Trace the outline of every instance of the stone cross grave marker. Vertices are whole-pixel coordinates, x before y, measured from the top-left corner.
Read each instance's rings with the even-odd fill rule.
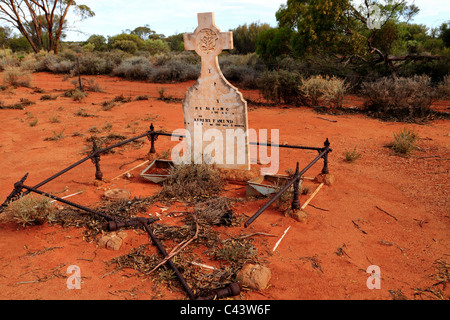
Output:
[[[215,162],[218,167],[232,169],[250,169],[248,133],[247,104],[239,91],[226,80],[221,71],[218,61],[218,55],[225,49],[233,49],[233,43],[232,32],[221,32],[214,23],[214,13],[198,13],[198,26],[193,33],[187,33],[183,35],[185,50],[194,50],[201,58],[201,72],[200,76],[194,85],[188,89],[182,104],[185,128],[191,135],[190,147],[188,139],[188,147],[191,151],[191,159],[194,163],[209,162]]]

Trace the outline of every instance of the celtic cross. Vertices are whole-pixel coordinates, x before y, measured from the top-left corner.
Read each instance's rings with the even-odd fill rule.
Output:
[[[212,74],[221,73],[218,61],[218,56],[224,49],[233,49],[233,39],[232,32],[221,32],[214,23],[214,12],[209,12],[207,13],[198,13],[198,26],[193,33],[187,33],[183,34],[185,50],[195,50],[197,54],[201,57],[201,73],[200,78],[207,77]]]

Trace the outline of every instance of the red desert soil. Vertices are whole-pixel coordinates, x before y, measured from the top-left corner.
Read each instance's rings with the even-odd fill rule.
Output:
[[[449,288],[438,283],[438,261],[449,263],[450,246],[449,228],[450,224],[448,179],[450,152],[450,122],[438,119],[424,125],[384,122],[361,115],[321,115],[308,108],[287,106],[257,107],[249,104],[249,127],[256,129],[279,129],[280,143],[322,147],[325,138],[329,138],[333,151],[330,155],[329,169],[336,179],[335,185],[323,187],[306,209],[309,215],[305,222],[297,222],[272,206],[246,229],[242,226],[224,229],[227,234],[265,232],[276,237],[254,236],[254,242],[273,274],[267,289],[259,292],[247,290],[237,299],[268,299],[272,300],[305,299],[435,299],[439,289],[448,300]],[[145,132],[152,122],[157,130],[163,129],[170,132],[183,126],[181,102],[164,102],[157,99],[161,88],[165,88],[165,95],[181,98],[193,82],[174,84],[156,84],[127,81],[117,78],[103,76],[93,77],[105,92],[91,93],[80,103],[63,96],[64,91],[73,86],[61,76],[39,73],[33,75],[33,86],[44,89],[47,94],[59,96],[54,100],[39,100],[43,93],[36,93],[30,88],[9,89],[0,93],[0,99],[7,105],[26,98],[36,103],[23,110],[0,110],[0,199],[2,203],[15,184],[28,171],[27,185],[34,185],[84,157],[86,140],[96,128],[101,136],[112,132],[132,137]],[[83,229],[46,225],[19,228],[15,223],[3,221],[0,225],[0,299],[185,299],[183,290],[170,290],[129,269],[112,273],[113,267],[104,263],[150,241],[145,234],[127,231],[128,235],[119,251],[105,249],[83,239]],[[94,167],[90,160],[40,188],[61,197],[80,191],[85,192],[67,199],[88,206],[100,202],[105,190],[116,188],[128,189],[132,197],[156,194],[161,187],[139,178],[139,174],[145,167],[134,170],[130,178],[111,179],[142,162],[149,150],[149,141],[140,148],[126,148],[115,154],[102,156],[101,165],[105,181],[99,186],[94,184]],[[384,145],[390,141],[394,133],[405,127],[413,128],[420,136],[419,149],[409,158],[395,156]],[[297,160],[302,168],[316,156],[317,152],[287,149],[279,149],[279,174],[294,168]],[[82,281],[80,290],[68,290],[66,284],[66,270],[69,265],[80,266]],[[238,216],[252,216],[267,200],[262,199],[237,204],[234,210]],[[381,273],[381,289],[368,289],[366,282],[369,276],[366,270],[371,265],[379,266]],[[147,213],[161,213],[161,223],[175,223],[176,218],[166,218],[166,213],[182,209],[181,203],[174,203],[165,213],[154,204]],[[120,94],[133,98],[131,102],[118,105],[107,111],[102,110],[101,102],[112,99]],[[354,164],[343,161],[343,152],[355,148],[363,155]],[[155,145],[158,153],[168,150],[176,143],[165,137],[160,137]],[[245,197],[245,186],[229,184],[226,195]],[[245,98],[259,102],[259,93],[241,89]],[[313,177],[321,171],[321,160],[307,172],[306,176]],[[289,226],[289,230],[274,253],[271,249]],[[361,99],[349,98],[346,106],[361,105]],[[62,132],[65,138],[55,141],[43,140]],[[439,101],[438,105],[441,110],[448,109],[449,101]],[[149,100],[134,100],[138,95],[149,95]],[[75,116],[80,111],[96,117]],[[314,191],[317,185],[305,180]],[[303,195],[300,199],[302,203],[309,197]],[[203,263],[211,263],[201,256]],[[30,126],[35,118],[38,124]]]

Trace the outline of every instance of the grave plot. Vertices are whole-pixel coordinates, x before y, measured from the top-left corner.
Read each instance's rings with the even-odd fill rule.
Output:
[[[159,255],[146,254],[145,244],[127,255],[115,258],[110,262],[119,268],[133,268],[149,275],[159,269],[170,270],[189,299],[214,299],[239,295],[242,289],[263,290],[270,280],[270,270],[263,266],[265,256],[259,256],[252,244],[252,236],[274,236],[261,232],[243,234],[222,239],[219,233],[228,227],[247,227],[272,204],[288,193],[289,208],[284,212],[288,219],[304,220],[304,209],[325,183],[333,180],[328,168],[328,154],[332,151],[328,138],[321,147],[300,146],[267,142],[249,141],[246,103],[237,89],[230,85],[223,76],[218,65],[217,56],[222,50],[232,48],[232,33],[222,33],[214,24],[213,13],[198,14],[199,25],[193,34],[185,34],[186,49],[196,51],[202,58],[202,70],[199,80],[187,91],[183,104],[183,112],[186,131],[184,135],[154,130],[153,123],[145,133],[100,149],[97,140],[92,139],[92,149],[89,155],[33,186],[26,184],[28,173],[18,181],[2,205],[2,209],[7,209],[12,203],[21,201],[32,192],[67,205],[71,209],[62,209],[55,219],[61,222],[88,219],[78,223],[88,229],[90,237],[96,239],[105,232],[108,236],[99,238],[99,246],[116,250],[124,238],[123,233],[116,233],[123,229],[139,229],[145,231],[153,245],[157,248]],[[156,142],[162,137],[181,139],[187,144],[185,161],[177,164],[175,160],[153,159],[149,166],[141,172],[141,177],[153,183],[163,183],[162,191],[151,197],[129,199],[129,193],[118,190],[109,194],[112,203],[96,208],[91,208],[41,190],[43,186],[89,160],[94,164],[94,179],[102,183],[104,174],[101,167],[102,154],[145,137],[150,141],[149,155],[156,155]],[[313,150],[319,153],[301,171],[298,162],[294,163],[295,171],[274,186],[276,191],[269,201],[251,217],[240,216],[233,210],[233,204],[246,199],[226,198],[220,195],[230,176],[234,176],[233,183],[242,183],[251,187],[255,171],[251,169],[249,145],[263,146],[281,149]],[[166,225],[156,217],[147,215],[146,210],[150,204],[156,201],[172,201],[176,199],[186,205],[184,223],[178,226]],[[324,160],[321,175],[314,178],[320,185],[304,204],[300,204],[300,186],[306,172],[320,160]],[[200,248],[216,261],[225,261],[223,265],[213,266],[195,261],[208,259],[195,254]],[[151,162],[147,160],[115,178],[118,178]],[[167,251],[160,237],[167,241],[173,241],[172,250]],[[256,281],[253,271],[248,274],[248,270],[259,270],[261,281]],[[193,265],[213,272],[205,274],[193,269]]]
[[[94,141],[91,154],[48,178],[34,186],[25,185],[28,173],[19,181],[14,184],[14,188],[1,207],[5,209],[13,202],[20,202],[30,193],[35,193],[57,201],[73,208],[68,210],[64,209],[59,212],[57,220],[69,224],[75,220],[83,220],[87,212],[89,220],[95,219],[94,223],[85,221],[79,224],[89,229],[89,235],[94,238],[102,233],[109,233],[131,228],[144,228],[163,259],[156,264],[155,260],[144,265],[128,261],[129,257],[136,258],[136,252],[114,260],[118,267],[134,268],[148,274],[166,264],[172,271],[190,299],[206,299],[221,298],[231,295],[239,295],[242,286],[237,275],[246,262],[256,262],[260,260],[248,239],[252,234],[241,236],[234,239],[229,237],[230,242],[223,244],[213,226],[241,226],[244,217],[235,215],[232,208],[232,203],[246,199],[229,199],[219,196],[231,171],[218,168],[213,164],[193,164],[169,165],[164,168],[166,175],[162,191],[153,197],[129,199],[129,193],[115,192],[124,199],[109,197],[121,210],[109,205],[105,208],[93,209],[57,196],[41,190],[41,187],[88,160],[92,160],[95,180],[102,181],[103,173],[101,169],[101,154],[146,136],[151,143],[150,154],[156,153],[155,143],[158,136],[171,136],[171,134],[155,131],[152,124],[150,130],[145,133],[100,150]],[[233,262],[224,269],[213,268],[214,272],[208,276],[210,281],[216,283],[208,287],[191,279],[189,284],[173,260],[187,245],[205,247],[215,258]],[[325,160],[321,175],[329,175],[327,155],[331,150],[327,139],[324,147],[320,148],[293,146],[287,146],[293,148],[305,148],[319,151],[319,155],[300,172],[298,163],[293,176],[276,186],[279,191],[257,212],[244,223],[244,227],[248,227],[259,215],[293,186],[292,203],[286,213],[298,220],[304,208],[316,192],[301,207],[299,200],[299,185],[308,169],[321,159]],[[145,211],[149,203],[156,201],[169,201],[175,199],[186,202],[187,214],[184,226],[179,227],[167,226],[163,224],[152,225],[159,221],[158,217],[145,218]],[[122,238],[114,235],[100,238],[98,245],[113,249],[122,242]],[[162,234],[165,240],[169,239],[181,242],[168,253],[154,232]],[[151,179],[160,176],[159,170],[152,176],[146,168],[141,175],[155,184],[163,181]],[[245,285],[254,289],[261,288],[261,284],[254,284],[255,279],[246,279]],[[130,214],[120,214],[129,210],[137,204]],[[140,250],[138,256],[150,258]],[[147,164],[148,160],[133,168]],[[221,283],[225,285],[218,288],[217,283]],[[193,282],[195,287],[195,293],[191,286]],[[196,260],[191,256],[187,260]],[[185,270],[189,267],[182,264]],[[247,181],[248,186],[253,179]],[[152,270],[147,269],[153,265]],[[322,186],[323,181],[317,190]]]

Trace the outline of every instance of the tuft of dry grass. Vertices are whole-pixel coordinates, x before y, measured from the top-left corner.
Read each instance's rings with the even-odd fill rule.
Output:
[[[65,97],[69,97],[73,99],[71,100],[77,101],[81,101],[85,98],[86,98],[88,94],[85,92],[77,88],[78,89],[71,89],[66,91],[64,95]]]
[[[58,141],[64,138],[65,138],[64,132],[65,130],[65,128],[59,132],[53,131],[53,136],[44,138],[44,141]]]
[[[30,72],[22,69],[18,67],[10,67],[6,68],[3,74],[3,80],[5,85],[9,85],[15,87],[30,87],[31,85],[31,81],[32,81]]]
[[[50,199],[46,197],[41,196],[29,195],[31,194],[21,197],[15,201],[11,202],[8,206],[5,213],[13,218],[13,220],[24,227],[34,225],[40,225],[46,222],[51,223],[55,221],[56,217],[54,208],[51,204]]]
[[[357,152],[356,147],[356,145],[353,150],[354,151],[345,150],[344,154],[343,152],[344,158],[344,160],[350,163],[352,163],[354,162],[361,157],[361,153]]]
[[[417,149],[417,142],[418,134],[412,129],[404,128],[397,133],[394,133],[394,138],[388,145],[394,152],[395,154],[400,155],[407,156],[412,152]]]

